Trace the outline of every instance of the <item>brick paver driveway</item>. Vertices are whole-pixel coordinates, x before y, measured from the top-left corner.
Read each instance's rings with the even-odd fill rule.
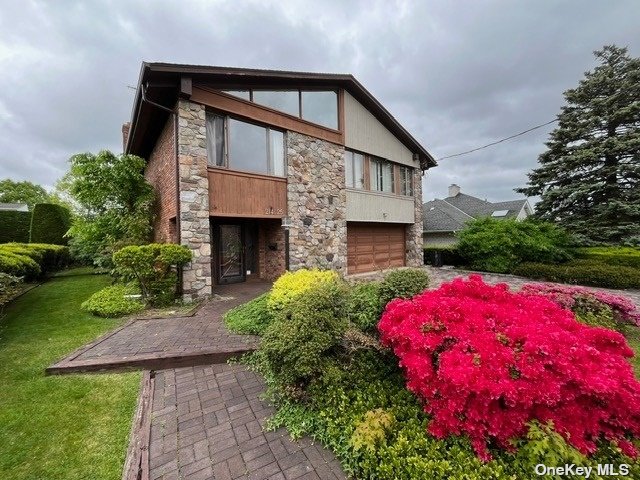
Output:
[[[157,319],[136,319],[81,348],[46,370],[50,374],[129,368],[157,369],[200,364],[223,363],[228,359],[241,353],[255,349],[259,340],[256,336],[231,334],[226,328],[222,320],[223,313],[232,308],[248,301],[269,290],[271,284],[260,282],[247,283],[216,287],[214,298],[208,301],[192,316]]]
[[[333,454],[307,438],[292,441],[284,429],[273,432],[263,431],[266,418],[274,411],[258,398],[265,385],[257,376],[240,365],[211,365],[157,371],[154,379],[149,450],[149,475],[150,479],[177,480],[213,479],[217,480],[244,479],[300,479],[333,480],[346,478]]]

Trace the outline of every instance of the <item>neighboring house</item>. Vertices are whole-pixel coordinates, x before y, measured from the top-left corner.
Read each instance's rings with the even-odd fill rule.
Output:
[[[422,203],[421,180],[423,171],[437,165],[433,158],[353,76],[154,63],[143,63],[130,123],[123,126],[124,151],[147,159],[146,177],[155,188],[158,197],[154,235],[156,241],[181,243],[193,250],[193,261],[182,272],[184,298],[195,298],[209,295],[214,284],[239,282],[255,278],[272,280],[288,269],[295,270],[304,267],[327,267],[347,275],[404,265],[422,265]]]
[[[429,246],[444,245],[449,245],[456,242],[455,233],[463,229],[466,223],[472,219],[489,216],[500,219],[514,218],[522,221],[534,212],[527,199],[498,202],[491,202],[462,193],[459,185],[453,184],[449,188],[449,196],[443,200],[437,199],[425,203],[423,207],[424,219],[423,223],[424,233],[424,243]]]
[[[28,205],[23,203],[0,203],[0,210],[3,211],[22,211],[24,212],[29,211]]]

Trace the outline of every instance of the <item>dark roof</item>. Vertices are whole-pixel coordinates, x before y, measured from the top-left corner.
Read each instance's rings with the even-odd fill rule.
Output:
[[[502,212],[505,214],[495,218],[503,219],[516,217],[526,203],[526,199],[498,202],[490,202],[460,192],[457,195],[443,199],[436,199],[423,204],[423,232],[448,232],[461,230],[469,219],[491,216],[495,212]]]
[[[180,87],[181,77],[190,77],[194,84],[215,84],[220,87],[235,88],[242,86],[300,86],[319,87],[324,86],[341,87],[346,90],[375,115],[377,119],[411,150],[418,154],[423,168],[430,168],[437,165],[434,158],[393,116],[371,93],[350,74],[342,74],[250,69],[229,67],[143,62],[142,65],[131,118],[131,128],[126,148],[126,153],[133,153],[145,157],[149,154],[170,113],[143,101],[143,92],[146,99],[172,109],[178,97]],[[143,85],[146,91],[142,91]]]
[[[423,205],[424,222],[423,227],[423,231],[436,232],[445,232],[461,230],[466,222],[472,218],[472,217],[443,200],[435,199]]]

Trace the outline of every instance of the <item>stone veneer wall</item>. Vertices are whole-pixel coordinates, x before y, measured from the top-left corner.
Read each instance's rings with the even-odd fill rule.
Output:
[[[170,115],[148,159],[144,175],[148,182],[153,186],[156,198],[154,208],[155,216],[153,228],[154,241],[162,243],[168,242],[173,243],[177,242],[175,227],[175,221],[170,220],[176,216],[176,174],[174,117]]]
[[[422,171],[418,168],[414,170],[413,180],[414,192],[414,213],[415,223],[407,225],[406,236],[406,265],[412,267],[418,267],[424,265],[423,248],[423,214],[422,191]]]
[[[211,255],[211,241],[209,213],[209,188],[207,168],[206,133],[205,106],[180,99],[178,106],[178,152],[180,195],[180,234],[181,244],[188,246],[193,254],[193,261],[183,269],[183,298],[188,301],[210,295],[212,286]]]
[[[289,242],[289,266],[292,271],[306,267],[319,267],[333,269],[346,275],[347,253],[346,193],[344,178],[344,147],[326,141],[289,131],[287,135],[288,185],[288,213],[291,223]]]

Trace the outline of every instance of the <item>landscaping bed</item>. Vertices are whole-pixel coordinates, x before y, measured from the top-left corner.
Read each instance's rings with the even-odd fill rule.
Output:
[[[39,478],[54,479],[120,478],[126,451],[132,415],[135,409],[140,373],[54,377],[43,375],[46,367],[69,352],[120,324],[119,321],[96,318],[80,310],[80,303],[91,294],[109,283],[108,277],[96,275],[78,275],[72,270],[67,275],[54,278],[21,296],[6,307],[5,316],[0,321],[0,376],[4,384],[0,396],[0,477],[14,480]]]
[[[424,271],[402,270],[390,274],[381,282],[347,285],[335,276],[311,272],[287,274],[268,294],[227,314],[227,326],[263,335],[260,349],[243,361],[263,375],[268,386],[266,396],[277,408],[270,427],[286,426],[292,436],[310,435],[331,449],[341,461],[345,472],[357,478],[432,479],[499,479],[532,478],[536,464],[594,466],[599,463],[629,464],[631,478],[640,477],[640,466],[635,459],[640,429],[640,386],[631,368],[639,369],[638,359],[631,354],[640,347],[637,311],[632,303],[614,295],[574,287],[529,285],[519,293],[509,292],[507,287],[487,285],[478,277],[441,286],[438,290],[425,290]]]

